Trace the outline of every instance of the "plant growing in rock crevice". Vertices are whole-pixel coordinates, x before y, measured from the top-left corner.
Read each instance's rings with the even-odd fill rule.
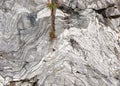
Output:
[[[49,37],[50,35],[50,40],[52,41],[56,38],[55,31],[55,18],[56,10],[59,5],[57,3],[56,4],[57,0],[48,0],[47,6],[51,11],[51,21],[50,19],[51,23],[50,30]]]

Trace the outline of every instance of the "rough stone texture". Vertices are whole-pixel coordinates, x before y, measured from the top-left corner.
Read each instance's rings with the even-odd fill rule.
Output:
[[[57,9],[56,14],[56,21],[55,25],[57,38],[52,43],[49,39],[50,21],[50,10],[46,7],[47,0],[0,0],[0,86],[120,86],[120,0],[58,0],[61,6]]]

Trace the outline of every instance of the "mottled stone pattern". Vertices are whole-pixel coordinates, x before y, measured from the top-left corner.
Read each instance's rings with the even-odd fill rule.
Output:
[[[56,11],[56,15],[55,24],[56,29],[55,32],[57,37],[52,43],[49,38],[50,26],[50,10],[46,5],[48,0],[0,0],[0,86],[120,86],[120,0],[57,0],[60,5]]]

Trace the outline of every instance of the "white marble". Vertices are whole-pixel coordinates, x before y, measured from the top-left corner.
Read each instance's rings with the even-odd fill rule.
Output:
[[[56,30],[55,32],[57,37],[52,43],[49,38],[50,22],[50,11],[46,5],[48,0],[0,0],[0,86],[60,86],[119,86],[120,84],[120,24],[120,13],[119,0],[58,0],[63,7],[56,10],[56,14],[55,23]]]

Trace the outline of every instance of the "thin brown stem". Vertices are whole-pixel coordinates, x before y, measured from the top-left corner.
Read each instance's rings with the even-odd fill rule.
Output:
[[[53,40],[56,38],[55,31],[55,20],[56,8],[53,6],[52,5],[51,12],[51,21],[50,34],[50,39]],[[51,0],[51,3],[49,4],[55,5],[56,4],[56,0]]]

